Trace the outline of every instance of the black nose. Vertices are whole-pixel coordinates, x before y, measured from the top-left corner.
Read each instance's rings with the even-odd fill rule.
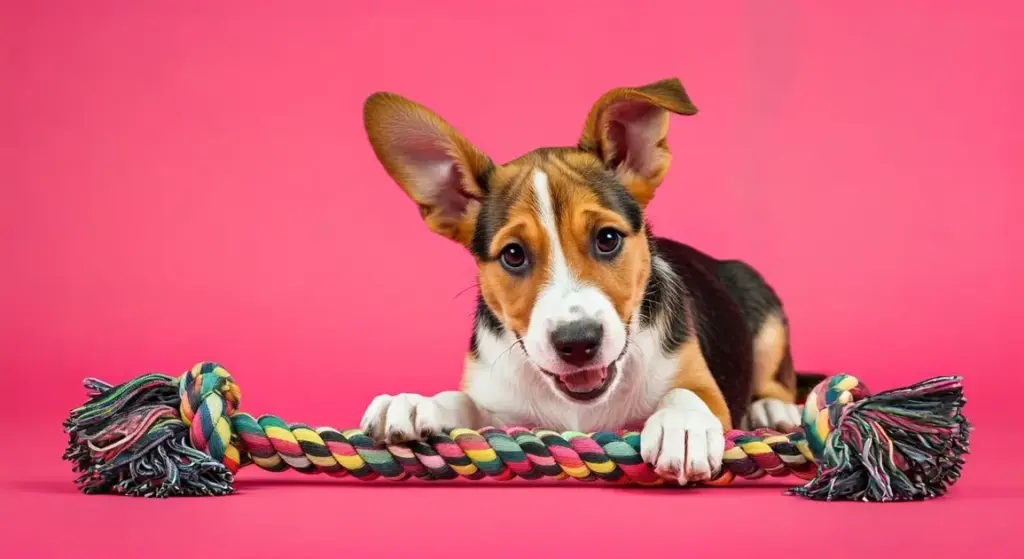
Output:
[[[550,334],[550,341],[561,359],[565,362],[576,367],[583,366],[593,358],[599,349],[604,330],[600,322],[590,319],[582,319],[560,325]]]

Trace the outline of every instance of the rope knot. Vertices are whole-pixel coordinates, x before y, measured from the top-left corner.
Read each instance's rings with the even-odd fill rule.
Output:
[[[663,482],[641,455],[640,432],[559,433],[545,429],[454,428],[419,441],[383,446],[357,429],[339,431],[325,427],[315,429],[266,414],[257,418],[240,411],[240,389],[228,372],[217,364],[203,361],[178,377],[151,372],[116,386],[87,378],[90,401],[72,410],[64,424],[70,440],[63,457],[75,464],[80,487],[87,492],[162,497],[182,495],[230,495],[235,472],[250,463],[269,471],[292,470],[368,479],[452,479],[570,477],[584,481],[634,482],[645,485]],[[707,482],[718,486],[740,476],[747,479],[792,474],[809,482],[787,493],[820,500],[916,500],[941,496],[960,477],[969,445],[970,422],[961,414],[965,402],[961,376],[944,376],[872,395],[857,378],[843,373],[820,383],[807,397],[801,432],[785,434],[766,430],[728,432],[721,476]]]
[[[241,395],[240,389],[226,369],[215,363],[203,362],[196,364],[178,380],[178,394],[180,398],[180,414],[182,422],[189,428],[189,438],[196,449],[207,453],[216,460],[222,462],[233,474],[238,470],[241,460],[241,452],[237,439],[234,434],[230,418],[239,410]]]
[[[827,438],[831,432],[841,428],[843,420],[853,404],[871,395],[869,389],[854,376],[847,374],[838,374],[818,384],[807,397],[803,411],[802,424],[810,449],[817,460],[821,459]]]

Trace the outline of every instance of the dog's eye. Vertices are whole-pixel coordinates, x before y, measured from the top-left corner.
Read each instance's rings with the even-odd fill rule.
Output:
[[[600,256],[606,258],[614,255],[618,252],[622,245],[623,235],[614,229],[605,227],[599,230],[595,236],[594,245],[596,253]]]
[[[500,261],[503,267],[510,272],[515,273],[521,273],[527,267],[527,258],[525,250],[520,244],[514,243],[510,243],[503,248],[500,255]]]

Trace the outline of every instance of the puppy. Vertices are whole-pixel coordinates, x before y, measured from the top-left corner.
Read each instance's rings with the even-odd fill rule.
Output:
[[[736,426],[787,429],[800,423],[796,378],[790,354],[788,321],[778,296],[757,271],[739,260],[719,260],[677,241],[653,236],[643,214],[667,172],[671,157],[666,141],[670,116],[698,113],[679,80],[668,79],[642,86],[612,89],[598,99],[587,116],[575,147],[539,148],[505,164],[496,164],[432,110],[392,93],[375,93],[365,101],[364,119],[369,141],[383,168],[417,206],[427,228],[468,248],[477,263],[479,292],[474,324],[460,389],[427,396],[412,394],[380,395],[370,403],[360,426],[376,440],[389,443],[416,440],[453,428],[516,425],[588,432],[641,425],[641,456],[664,477],[684,484],[711,478],[722,464],[725,431]]]

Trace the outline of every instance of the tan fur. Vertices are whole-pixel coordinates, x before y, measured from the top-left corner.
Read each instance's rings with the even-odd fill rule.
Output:
[[[671,153],[667,144],[670,113],[694,116],[698,111],[678,79],[667,79],[639,87],[626,87],[612,89],[599,98],[590,110],[579,141],[580,148],[596,151],[606,163],[614,166],[619,178],[643,208],[649,203],[668,170],[671,162]],[[643,165],[637,166],[634,154],[622,154],[622,139],[623,125],[625,121],[649,123],[649,130],[643,141],[651,155]]]
[[[788,357],[789,347],[789,333],[780,316],[774,314],[766,318],[755,337],[753,345],[754,351],[753,395],[755,399],[772,398],[788,403],[795,403],[796,397],[795,375],[791,361]]]
[[[491,161],[444,120],[425,107],[395,94],[381,92],[371,95],[364,104],[364,121],[369,141],[379,161],[390,176],[417,205],[426,224],[434,232],[468,246],[479,210],[479,199],[483,193],[475,178],[482,172],[492,166]],[[402,159],[403,147],[420,142],[439,141],[439,148],[454,156],[463,191],[470,197],[464,213],[455,217],[440,210],[424,186],[423,169],[414,161]]]
[[[692,335],[680,348],[677,353],[679,365],[673,388],[682,388],[694,392],[711,410],[721,423],[724,430],[733,429],[732,420],[728,406],[720,389],[714,379],[701,350],[696,336]]]
[[[593,232],[604,227],[612,227],[623,233],[631,231],[629,225],[616,213],[602,207],[593,192],[585,186],[582,172],[587,166],[597,164],[592,158],[581,154],[564,158],[552,157],[550,163],[542,169],[547,173],[553,194],[559,203],[560,211],[558,218],[562,248],[571,269],[584,282],[598,287],[610,298],[621,320],[627,324],[642,300],[645,286],[649,276],[651,255],[644,239],[635,235],[626,236],[619,256],[610,264],[593,259],[591,252]]]
[[[643,238],[628,236],[619,257],[611,264],[596,261],[591,255],[592,234],[598,228],[609,226],[627,234],[630,226],[617,214],[602,207],[593,192],[585,185],[584,178],[588,167],[601,164],[590,154],[571,152],[565,155],[533,156],[524,157],[495,169],[491,182],[515,199],[509,210],[506,225],[495,234],[490,249],[491,256],[497,257],[509,242],[518,242],[529,248],[532,258],[538,262],[547,262],[550,250],[536,211],[536,201],[528,181],[529,171],[535,168],[542,170],[548,176],[550,189],[560,209],[557,219],[562,250],[571,268],[578,278],[601,288],[611,300],[622,321],[628,323],[641,302],[650,269],[650,252]],[[478,281],[484,299],[510,329],[520,336],[528,328],[530,313],[539,291],[548,279],[548,271],[541,266],[525,278],[511,277],[497,262],[479,264]]]
[[[507,327],[519,337],[527,330],[532,309],[539,292],[547,280],[548,274],[544,267],[537,267],[524,277],[513,277],[504,270],[497,260],[490,262],[478,262],[478,283],[483,298]],[[517,200],[509,209],[507,224],[496,233],[490,247],[491,256],[497,258],[508,243],[517,242],[529,248],[531,259],[537,262],[545,262],[550,249],[542,228],[533,208],[535,203],[532,191],[518,184]]]

